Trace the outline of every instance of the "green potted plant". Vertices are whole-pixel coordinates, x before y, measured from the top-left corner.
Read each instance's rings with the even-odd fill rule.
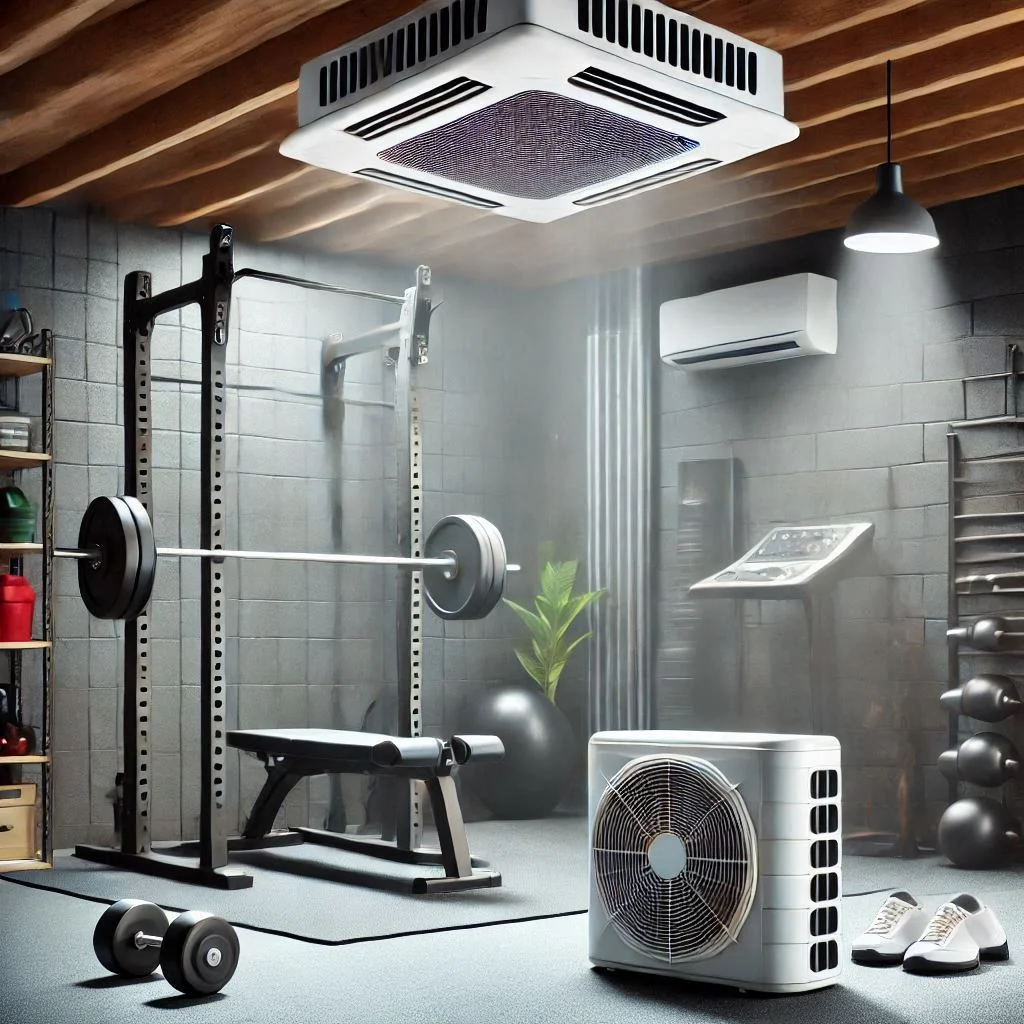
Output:
[[[527,636],[514,652],[530,681],[496,686],[474,696],[470,712],[472,732],[498,735],[505,745],[505,757],[500,763],[481,765],[466,775],[482,801],[498,818],[537,818],[549,814],[564,797],[574,773],[576,740],[568,720],[556,702],[558,686],[569,659],[592,634],[572,630],[582,613],[605,594],[603,590],[575,592],[578,562],[543,561],[533,610],[510,600],[504,601],[526,626]]]

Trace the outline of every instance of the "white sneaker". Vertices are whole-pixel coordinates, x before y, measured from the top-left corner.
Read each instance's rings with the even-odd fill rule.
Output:
[[[928,916],[912,895],[904,891],[897,891],[889,895],[880,908],[870,926],[852,945],[851,955],[854,962],[865,964],[897,964],[903,961],[906,950],[921,938],[928,924]]]
[[[978,967],[981,960],[1006,960],[1009,956],[1006,934],[992,910],[971,894],[962,893],[940,906],[920,939],[907,950],[903,964],[904,970],[919,973],[940,973],[971,970]]]

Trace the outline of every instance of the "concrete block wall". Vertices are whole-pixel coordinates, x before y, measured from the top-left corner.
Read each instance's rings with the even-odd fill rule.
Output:
[[[57,355],[56,495],[58,543],[74,544],[82,511],[92,497],[123,489],[121,301],[125,273],[147,269],[160,292],[197,276],[207,239],[190,233],[110,224],[93,212],[2,210],[0,292],[30,308],[38,324],[55,330]],[[446,280],[435,274],[437,296],[445,301],[434,317],[430,364],[421,370],[426,524],[453,511],[483,514],[500,526],[512,557],[531,567],[530,555],[547,536],[551,494],[539,503],[529,461],[546,451],[551,381],[543,366],[550,340],[543,306],[497,286]],[[332,453],[321,419],[319,364],[321,340],[330,333],[356,334],[394,317],[394,309],[359,300],[248,281],[236,285],[229,343],[227,457],[230,530],[226,544],[253,548],[331,550],[329,493]],[[385,569],[253,562],[228,565],[228,702],[229,728],[303,725],[359,728],[372,699],[395,682],[394,576]],[[56,581],[55,816],[57,846],[111,839],[113,782],[120,760],[123,673],[120,624],[90,620],[77,595],[74,566],[59,562]],[[152,833],[158,839],[194,835],[198,817],[198,564],[164,560],[160,567],[150,617],[154,669]],[[153,339],[154,479],[155,528],[161,543],[188,546],[199,542],[199,325],[196,309],[162,316]],[[394,550],[395,466],[392,417],[393,375],[377,356],[352,359],[346,372],[344,444],[343,548],[375,552]],[[424,731],[442,733],[458,727],[462,701],[481,685],[521,677],[511,646],[521,633],[515,616],[502,607],[481,623],[445,623],[428,616],[424,687]],[[276,248],[237,246],[236,263],[399,295],[413,280],[412,268],[383,267]],[[229,757],[228,814],[242,819],[264,776],[258,761]],[[322,824],[330,796],[321,779],[297,789],[285,812],[289,820]],[[510,594],[527,601],[533,588],[532,572],[511,580]],[[347,809],[351,821],[361,813],[356,798]]]
[[[836,355],[697,374],[661,368],[661,594],[670,594],[674,579],[676,484],[681,460],[736,457],[742,465],[741,506],[743,543],[749,546],[778,523],[868,519],[876,525],[872,552],[836,590],[836,655],[834,672],[826,681],[828,728],[839,736],[844,746],[846,827],[894,831],[899,826],[901,777],[905,780],[918,835],[927,841],[946,802],[946,787],[934,764],[946,741],[947,720],[937,701],[946,681],[946,435],[949,421],[962,417],[960,377],[1003,368],[1006,340],[1024,334],[1024,191],[1013,190],[935,210],[942,246],[933,254],[910,257],[875,257],[845,252],[835,232],[657,269],[655,287],[657,301],[797,272],[825,273],[839,280],[839,349]],[[743,658],[744,712],[732,725],[788,731],[807,730],[808,638],[800,602],[745,602],[741,635],[735,638]],[[664,727],[701,727],[695,709],[714,699],[722,679],[706,679],[700,695],[670,671],[678,636],[663,614],[660,643],[659,699]],[[971,415],[993,408],[1001,398],[980,388],[971,392]]]

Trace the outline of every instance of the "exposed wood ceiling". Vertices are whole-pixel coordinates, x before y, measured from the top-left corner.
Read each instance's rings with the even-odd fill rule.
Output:
[[[873,185],[873,169],[884,157],[884,61],[894,59],[894,158],[903,164],[906,189],[927,206],[1024,184],[1024,0],[669,0],[672,6],[783,52],[789,117],[802,127],[796,142],[688,181],[548,225],[526,224],[304,166],[278,154],[278,144],[294,128],[298,69],[303,62],[416,8],[412,0],[34,0],[5,6],[0,22],[0,204],[21,205],[70,201],[95,203],[116,220],[204,228],[217,219],[233,223],[244,236],[409,263],[425,261],[442,271],[534,284],[640,262],[687,258],[841,225]]]

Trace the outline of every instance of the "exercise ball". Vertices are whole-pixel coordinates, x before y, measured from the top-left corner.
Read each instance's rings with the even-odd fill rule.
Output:
[[[540,818],[550,814],[567,793],[572,777],[575,759],[575,738],[565,715],[537,686],[502,685],[487,689],[473,696],[466,704],[463,732],[481,735],[498,735],[504,744],[505,756],[501,761],[474,765],[471,760],[462,770],[462,781],[498,819]]]
[[[938,843],[942,852],[953,864],[964,868],[987,869],[997,867],[1005,863],[1016,850],[1020,837],[1020,822],[1012,816],[1002,804],[988,797],[971,797],[958,800],[949,806],[941,817],[938,828]]]

